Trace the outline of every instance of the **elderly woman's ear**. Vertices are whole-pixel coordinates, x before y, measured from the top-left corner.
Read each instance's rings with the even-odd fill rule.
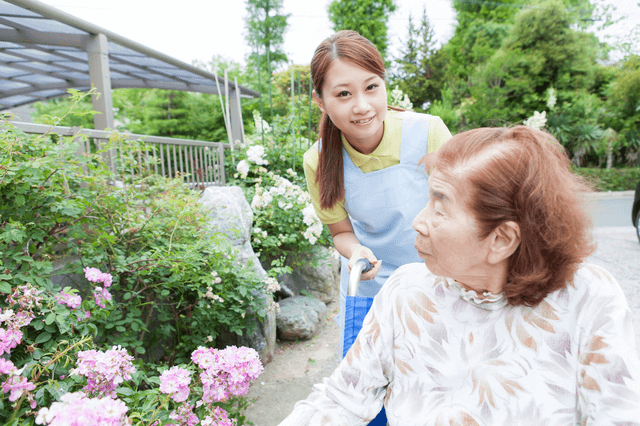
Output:
[[[516,250],[520,244],[520,232],[519,225],[515,222],[509,221],[501,224],[489,235],[490,241],[488,259],[489,264],[498,264],[509,258]]]

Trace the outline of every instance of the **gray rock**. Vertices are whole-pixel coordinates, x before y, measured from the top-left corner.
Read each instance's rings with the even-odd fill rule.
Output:
[[[253,214],[251,207],[245,198],[242,189],[236,186],[227,186],[223,187],[213,186],[205,189],[199,201],[208,213],[209,220],[208,224],[211,231],[225,233],[229,238],[233,247],[237,253],[236,258],[241,264],[255,271],[260,278],[264,279],[267,275],[251,246],[251,237]]]
[[[306,340],[312,338],[317,332],[321,330],[325,323],[327,308],[325,304],[320,300],[304,296],[296,296],[279,301],[280,307],[276,315],[277,332],[278,336],[281,340]]]
[[[285,265],[291,267],[292,272],[278,277],[281,287],[280,292],[282,296],[287,297],[294,295],[310,295],[315,298],[327,303],[337,300],[339,290],[340,272],[340,261],[331,256],[331,252],[327,247],[317,246],[313,253],[301,255],[289,255],[286,260]]]
[[[236,260],[241,266],[252,269],[260,279],[265,279],[267,275],[251,246],[251,237],[253,214],[251,207],[247,201],[241,188],[236,186],[228,186],[220,187],[214,186],[205,189],[199,201],[208,213],[208,227],[211,231],[223,233],[227,235],[232,245],[231,251],[236,253]],[[250,335],[238,336],[237,341],[227,343],[251,347],[258,352],[263,363],[267,363],[273,358],[276,341],[276,316],[274,312],[270,312],[262,322],[257,322],[256,330]],[[270,300],[273,296],[269,294],[261,294],[257,297],[264,297]]]

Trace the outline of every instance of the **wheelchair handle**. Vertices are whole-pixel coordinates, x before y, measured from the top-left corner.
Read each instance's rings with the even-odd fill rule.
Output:
[[[362,258],[363,259],[358,259],[352,268],[349,278],[347,295],[352,296],[356,296],[357,294],[360,281],[362,273],[370,271],[373,267],[370,262],[366,259]]]

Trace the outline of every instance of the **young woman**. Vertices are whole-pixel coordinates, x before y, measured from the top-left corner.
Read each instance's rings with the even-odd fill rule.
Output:
[[[413,246],[416,234],[411,225],[412,220],[428,201],[428,176],[418,162],[427,153],[436,150],[452,136],[440,118],[428,115],[396,110],[388,111],[384,63],[380,54],[371,42],[354,31],[340,31],[322,42],[315,51],[310,67],[314,88],[314,98],[323,113],[320,125],[320,140],[304,154],[304,170],[314,207],[321,221],[328,225],[335,247],[342,256],[342,265],[340,295],[341,313],[338,319],[343,340],[345,299],[350,269],[357,259],[365,258],[375,265],[370,272],[363,274],[358,296],[373,297],[395,269],[404,264],[420,260]]]

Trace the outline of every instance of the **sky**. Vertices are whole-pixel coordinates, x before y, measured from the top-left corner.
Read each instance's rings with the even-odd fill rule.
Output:
[[[167,2],[146,0],[39,0],[44,3],[122,36],[189,64],[195,61],[208,62],[216,54],[243,64],[250,51],[245,42],[244,18],[246,17],[244,0],[184,0]],[[289,27],[285,35],[284,50],[290,61],[301,65],[309,63],[316,46],[324,39],[333,33],[326,9],[332,0],[283,0],[284,13],[290,13]],[[418,21],[425,6],[438,43],[443,45],[453,34],[456,22],[451,0],[396,0],[397,10],[389,17],[388,30],[391,57],[396,56],[406,37],[409,13]],[[637,0],[602,0],[617,7],[614,17],[629,16],[607,32],[619,37],[628,34],[631,28],[640,25],[640,7]]]

